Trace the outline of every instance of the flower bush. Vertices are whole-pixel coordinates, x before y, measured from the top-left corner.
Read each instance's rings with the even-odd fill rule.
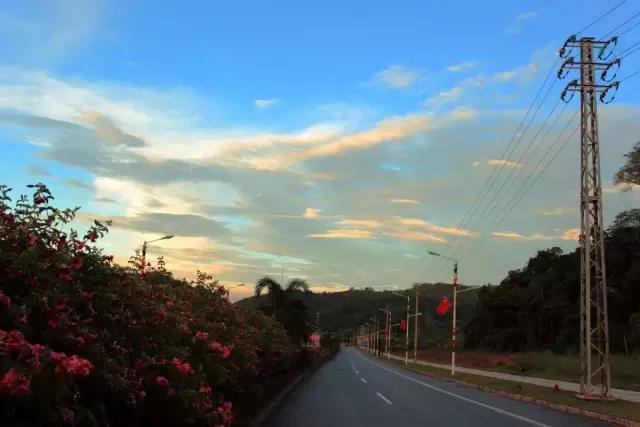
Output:
[[[53,197],[44,184],[36,184],[31,197],[21,196],[12,207],[9,188],[0,185],[0,425],[157,426],[229,426],[235,418],[245,418],[252,410],[252,401],[260,396],[262,385],[304,363],[305,358],[301,351],[292,345],[286,333],[276,321],[258,312],[250,312],[231,304],[226,290],[209,275],[199,272],[195,282],[174,279],[161,262],[157,270],[143,266],[139,257],[133,257],[128,266],[118,266],[94,244],[108,232],[109,223],[96,222],[82,235],[70,227],[78,209],[59,210],[52,206]]]

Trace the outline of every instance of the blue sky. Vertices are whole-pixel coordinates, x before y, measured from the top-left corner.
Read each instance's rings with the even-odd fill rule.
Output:
[[[287,276],[303,275],[320,291],[367,285],[404,287],[416,280],[448,280],[448,266],[423,256],[426,247],[450,254],[482,240],[474,251],[461,251],[461,281],[473,284],[499,281],[509,269],[519,268],[538,249],[558,245],[568,251],[576,246],[571,234],[577,225],[577,142],[569,144],[529,193],[494,230],[490,218],[474,217],[467,230],[455,228],[495,166],[518,178],[514,192],[554,140],[557,128],[545,138],[530,138],[531,159],[524,148],[514,155],[530,162],[498,163],[501,156],[566,37],[617,4],[592,1],[396,2],[213,2],[79,1],[14,1],[0,6],[0,142],[3,147],[0,180],[19,189],[39,179],[50,184],[62,206],[83,206],[81,219],[111,217],[115,223],[105,247],[124,261],[142,240],[170,232],[178,236],[155,249],[179,275],[190,275],[198,268],[211,271],[225,283],[254,282],[261,274],[278,272],[284,264]],[[609,182],[638,135],[639,78],[623,83],[614,103],[600,109],[607,221],[622,209],[638,206],[638,190],[624,192]],[[589,35],[603,35],[640,10],[640,1],[629,0],[588,31]],[[532,127],[532,132],[553,106],[565,82],[559,82]],[[620,77],[640,69],[640,53],[625,58]],[[640,26],[621,37],[621,50],[640,40]],[[562,125],[578,107],[574,99],[559,121]],[[508,211],[499,202],[494,217]]]

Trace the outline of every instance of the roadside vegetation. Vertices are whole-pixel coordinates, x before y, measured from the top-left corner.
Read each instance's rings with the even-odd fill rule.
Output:
[[[297,323],[295,319],[281,323],[280,318],[231,304],[226,290],[209,275],[198,271],[197,279],[191,282],[174,278],[160,259],[157,267],[142,265],[140,256],[133,256],[127,266],[116,265],[96,244],[108,231],[108,223],[95,222],[86,232],[80,233],[71,227],[78,209],[58,209],[53,206],[53,197],[43,184],[31,186],[34,194],[11,201],[9,188],[0,185],[0,426],[70,425],[75,426],[210,426],[244,425],[291,378],[311,366],[321,364],[334,348],[317,349],[303,346],[307,330],[286,328]]]

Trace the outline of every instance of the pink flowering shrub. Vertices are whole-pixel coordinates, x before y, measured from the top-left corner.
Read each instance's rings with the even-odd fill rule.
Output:
[[[118,266],[94,244],[108,232],[107,225],[95,221],[83,235],[69,227],[78,209],[57,210],[51,204],[53,197],[44,185],[37,184],[31,197],[21,196],[13,207],[7,187],[0,186],[0,425],[157,426],[229,426],[234,419],[244,421],[255,407],[253,400],[260,395],[263,385],[292,369],[300,361],[300,350],[295,348],[280,325],[270,317],[231,305],[226,290],[209,276],[201,272],[193,283],[174,279],[161,263],[158,269],[142,268],[140,257],[133,257],[128,266]]]

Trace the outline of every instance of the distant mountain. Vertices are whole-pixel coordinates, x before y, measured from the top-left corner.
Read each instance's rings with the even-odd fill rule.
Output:
[[[320,329],[340,333],[346,333],[357,328],[376,315],[381,325],[384,320],[384,313],[378,309],[387,307],[391,310],[393,323],[397,323],[406,316],[405,312],[406,300],[388,290],[377,291],[371,288],[365,288],[338,292],[308,293],[296,292],[294,298],[298,298],[308,307],[308,320],[314,324],[318,313]],[[451,326],[451,311],[444,316],[436,315],[436,306],[444,295],[452,301],[452,285],[441,283],[432,284],[422,283],[419,287],[419,311],[423,314],[419,320],[420,344],[445,345],[449,341]],[[458,320],[459,328],[471,318],[477,302],[478,291],[474,290],[458,294]],[[265,295],[258,297],[251,297],[240,300],[236,304],[253,309],[258,309],[269,304],[269,298]],[[401,294],[411,296],[411,315],[415,309],[415,288],[396,291]],[[459,290],[466,289],[464,285],[459,285]],[[413,318],[409,327],[413,330]],[[413,340],[413,331],[410,338]]]

